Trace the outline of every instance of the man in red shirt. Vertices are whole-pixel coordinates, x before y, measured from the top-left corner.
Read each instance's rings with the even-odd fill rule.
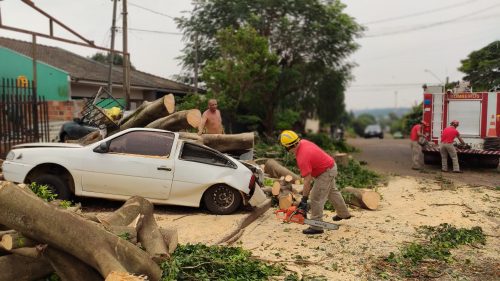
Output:
[[[423,134],[424,126],[428,126],[427,122],[422,120],[421,122],[414,125],[411,130],[410,137],[411,142],[412,158],[413,163],[412,168],[412,169],[416,170],[420,170],[422,167],[422,155],[421,146],[418,141],[419,141],[419,138],[424,136]]]
[[[461,173],[459,166],[458,158],[456,150],[453,144],[455,138],[458,138],[461,144],[465,144],[461,138],[459,132],[455,129],[459,126],[459,122],[457,120],[453,120],[450,124],[450,126],[444,129],[441,135],[440,153],[442,160],[442,172],[448,172],[448,154],[451,157],[453,165],[453,172]]]
[[[324,206],[327,200],[331,202],[337,213],[333,218],[334,221],[339,221],[343,219],[350,219],[351,217],[340,191],[336,187],[335,179],[337,175],[337,167],[333,158],[315,144],[307,140],[301,140],[295,132],[288,130],[284,130],[280,136],[280,142],[286,148],[288,152],[295,154],[297,164],[304,181],[303,195],[302,200],[298,208],[307,211],[307,202],[310,197],[311,215],[311,220],[322,220]],[[325,232],[320,228],[311,226],[303,231],[304,234],[319,234]],[[312,185],[313,177],[315,181],[314,188]]]

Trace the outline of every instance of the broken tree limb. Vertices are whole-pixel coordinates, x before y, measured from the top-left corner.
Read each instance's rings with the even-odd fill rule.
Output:
[[[128,226],[132,223],[137,224],[138,222],[141,226],[137,228],[137,235],[138,241],[153,258],[160,261],[169,257],[169,254],[167,246],[156,222],[153,215],[153,204],[141,197],[137,196],[133,196],[127,200],[123,206],[105,218],[100,219],[102,224],[107,228],[114,225]],[[133,222],[139,217],[140,219],[135,223]]]
[[[228,152],[232,151],[241,150],[252,149],[254,146],[254,139],[255,135],[251,132],[238,134],[204,134],[200,136],[195,133],[190,133],[180,132],[180,138],[193,140],[197,143],[205,145],[221,152]]]
[[[143,127],[152,122],[156,120],[164,117],[169,115],[173,113],[175,109],[175,99],[173,94],[169,94],[152,102],[145,102],[140,106],[131,114],[120,121],[119,126],[120,131],[130,128],[137,127]]]
[[[82,281],[98,281],[103,279],[97,271],[85,263],[79,260],[71,255],[53,248],[49,247],[43,252],[43,256],[48,260],[50,264],[62,281],[71,281],[75,280]]]
[[[376,191],[368,189],[362,189],[350,187],[347,187],[342,190],[350,195],[346,199],[346,203],[354,205],[365,209],[372,210],[377,210],[380,200],[380,195]]]
[[[0,257],[0,280],[20,280],[27,281],[38,280],[50,275],[54,270],[45,258],[31,258],[12,254],[10,255]]]
[[[169,254],[170,253],[171,254],[174,252],[178,245],[178,232],[177,228],[171,227],[163,227],[159,229],[167,246]]]
[[[106,276],[112,271],[130,272],[137,274],[145,274],[153,281],[159,280],[162,272],[158,265],[151,259],[148,253],[128,242],[107,231],[95,223],[87,220],[73,213],[55,208],[34,195],[29,193],[12,183],[4,182],[0,184],[0,223],[17,230],[27,237],[61,250],[85,262],[98,271],[102,276]]]
[[[266,163],[264,172],[275,178],[279,178],[282,176],[286,177],[288,175],[292,176],[293,180],[294,181],[302,179],[299,176],[280,164],[280,163],[273,159],[269,159]]]
[[[197,128],[201,122],[201,112],[197,109],[193,109],[187,110],[177,112],[167,116],[155,120],[145,126],[147,128],[164,129],[162,130],[177,131],[184,130],[193,128]]]
[[[33,247],[40,243],[37,242],[25,237],[21,234],[17,232],[13,232],[15,233],[11,233],[3,235],[0,244],[3,248],[10,251],[10,250],[25,247]]]
[[[34,258],[38,258],[40,257],[42,252],[47,248],[47,245],[45,244],[40,244],[35,247],[28,247],[18,248],[10,250],[11,253],[23,256]]]

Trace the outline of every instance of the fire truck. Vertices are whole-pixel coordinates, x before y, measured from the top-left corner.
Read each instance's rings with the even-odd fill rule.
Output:
[[[424,133],[429,144],[422,147],[425,164],[433,164],[440,163],[441,159],[439,148],[440,139],[442,130],[449,125],[452,120],[458,120],[460,124],[458,128],[461,137],[467,145],[465,147],[457,146],[457,152],[460,163],[468,162],[468,164],[495,168],[499,166],[500,150],[500,92],[478,92],[466,91],[468,89],[440,91],[424,88],[423,115],[423,120],[430,124]]]

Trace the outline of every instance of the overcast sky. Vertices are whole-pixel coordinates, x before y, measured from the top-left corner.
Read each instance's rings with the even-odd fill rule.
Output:
[[[363,38],[357,40],[361,47],[350,59],[358,65],[353,71],[354,78],[346,93],[346,105],[348,109],[360,109],[390,107],[410,107],[421,100],[421,84],[438,84],[449,77],[450,81],[457,81],[464,75],[456,70],[471,51],[480,49],[492,42],[500,39],[500,0],[341,0],[346,6],[345,12],[353,17],[367,28]],[[129,49],[133,65],[140,70],[167,78],[180,73],[181,68],[177,59],[183,46],[182,37],[173,19],[189,12],[192,8],[191,0],[129,0]],[[35,0],[36,5],[65,24],[100,46],[108,47],[110,43],[110,30],[112,14],[112,0]],[[48,33],[49,25],[47,20],[25,4],[18,0],[0,0],[1,20],[4,25]],[[59,46],[84,56],[89,56],[96,52],[92,49],[40,38],[37,42],[47,45]],[[0,29],[0,36],[30,41],[31,36]],[[55,35],[76,40],[73,36],[55,27]],[[121,33],[117,33],[116,48],[122,47]],[[121,13],[116,24],[121,27]]]

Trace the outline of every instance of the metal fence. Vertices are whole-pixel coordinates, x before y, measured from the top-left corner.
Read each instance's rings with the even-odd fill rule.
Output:
[[[14,79],[7,79],[3,78],[0,82],[0,159],[4,159],[11,147],[16,144],[32,142],[49,141],[49,133],[48,104],[43,97],[37,97],[31,81],[21,81]]]

